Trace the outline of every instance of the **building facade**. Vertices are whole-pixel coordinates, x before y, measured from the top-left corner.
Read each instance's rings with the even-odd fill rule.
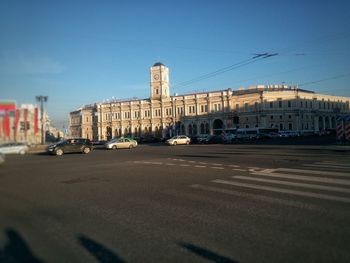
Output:
[[[350,113],[349,106],[350,98],[320,94],[310,91],[284,85],[254,86],[244,89],[234,90],[230,89],[182,95],[170,96],[169,70],[163,63],[156,63],[150,69],[150,99],[117,100],[85,106],[75,111],[70,113],[70,129],[72,137],[82,137],[97,140],[108,140],[114,137],[125,136],[143,136],[170,137],[177,134],[184,134],[191,136],[220,132],[224,128],[251,128],[255,127],[268,128],[277,128],[281,130],[310,131],[319,131],[327,129],[335,129],[337,116],[344,116]]]
[[[29,144],[35,144],[40,143],[41,139],[41,133],[40,128],[41,123],[39,119],[40,111],[37,106],[30,104],[24,104],[20,106],[22,107],[17,107],[16,102],[11,101],[9,102],[0,102],[0,143],[7,142],[25,142]]]

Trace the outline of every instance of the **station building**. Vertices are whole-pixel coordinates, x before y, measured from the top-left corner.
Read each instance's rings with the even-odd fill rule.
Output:
[[[181,134],[192,136],[216,133],[225,128],[277,128],[281,130],[288,130],[314,132],[336,128],[336,116],[344,116],[350,114],[349,106],[350,98],[320,94],[315,92],[285,85],[262,85],[252,86],[246,89],[242,88],[237,90],[229,89],[170,96],[169,70],[164,64],[157,62],[150,69],[150,97],[146,99],[113,100],[84,106],[70,113],[70,128],[71,136],[88,138],[94,140],[108,140],[114,137],[125,136],[143,136],[170,137],[174,135]]]

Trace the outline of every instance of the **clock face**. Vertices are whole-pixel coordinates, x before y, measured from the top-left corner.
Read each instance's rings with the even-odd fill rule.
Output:
[[[152,77],[156,80],[160,79],[159,78],[159,75],[157,74],[156,74]]]

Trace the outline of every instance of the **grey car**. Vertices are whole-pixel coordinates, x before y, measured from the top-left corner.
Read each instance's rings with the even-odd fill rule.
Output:
[[[27,145],[24,143],[20,143],[13,142],[9,143],[5,143],[1,145],[0,146],[0,153],[5,154],[3,155],[12,154],[19,154],[23,155],[27,153],[28,153],[29,149]]]

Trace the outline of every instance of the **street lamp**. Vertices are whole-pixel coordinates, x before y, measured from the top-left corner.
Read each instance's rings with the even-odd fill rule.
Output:
[[[48,98],[48,96],[44,96],[40,95],[41,96],[36,96],[36,101],[40,102],[41,120],[41,144],[45,144],[44,127],[44,102],[47,102]]]

